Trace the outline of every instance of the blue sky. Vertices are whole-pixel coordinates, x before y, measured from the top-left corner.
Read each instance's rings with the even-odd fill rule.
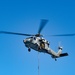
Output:
[[[8,0],[3,0],[1,1],[0,2],[0,31],[4,30],[5,31],[21,32],[24,33],[33,33],[33,34],[37,33],[38,27],[39,29],[40,20],[43,19],[48,19],[49,21],[43,30],[42,33],[44,35],[60,34],[67,33],[75,33],[75,1],[73,0],[53,0],[17,0],[12,0],[14,1]],[[37,70],[38,64],[38,52],[37,52],[33,50],[29,53],[26,47],[24,46],[23,39],[24,39],[27,37],[14,35],[0,34],[0,75],[38,75],[38,68]],[[58,43],[61,42],[61,46],[63,46],[63,52],[67,52],[69,53],[69,57],[59,58],[57,62],[54,61],[50,56],[51,55],[40,53],[40,75],[61,75],[68,75],[75,74],[75,47],[74,49],[75,45],[75,36],[65,37],[53,37],[45,36],[46,39],[50,42],[50,46],[54,51],[58,51]]]

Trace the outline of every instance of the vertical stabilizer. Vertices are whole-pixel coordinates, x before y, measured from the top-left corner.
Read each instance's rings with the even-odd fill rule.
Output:
[[[62,49],[62,47],[58,47],[58,53],[56,54],[60,55],[62,52],[63,47]]]

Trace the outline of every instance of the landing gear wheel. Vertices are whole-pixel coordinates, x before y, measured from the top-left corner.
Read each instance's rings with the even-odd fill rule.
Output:
[[[55,60],[56,61],[57,61],[56,57]]]
[[[30,52],[31,50],[29,47],[28,51]]]

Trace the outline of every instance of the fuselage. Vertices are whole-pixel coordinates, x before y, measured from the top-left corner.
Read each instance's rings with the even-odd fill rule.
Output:
[[[33,36],[35,37],[31,37],[24,39],[26,40],[23,40],[24,43],[27,48],[30,48],[40,52],[47,52],[45,51],[49,49],[49,42],[43,38],[41,37],[37,37]]]
[[[39,37],[33,36],[35,37],[31,37],[27,38],[24,40],[23,41],[25,45],[28,49],[30,52],[30,49],[32,49],[36,51],[46,53],[52,55],[50,56],[56,60],[56,58],[63,57],[64,56],[68,56],[68,54],[66,53],[62,54],[62,47],[59,47],[59,51],[57,52],[53,51],[49,46],[49,42],[45,39],[41,37]]]

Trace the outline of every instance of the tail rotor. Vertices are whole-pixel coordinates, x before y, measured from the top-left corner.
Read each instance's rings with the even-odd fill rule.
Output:
[[[57,52],[58,55],[62,54],[62,51],[63,47],[61,46],[61,42],[59,42],[58,49],[58,54]]]
[[[62,49],[61,50],[63,49],[63,46],[61,46],[61,42],[59,42],[58,46],[58,50]]]

